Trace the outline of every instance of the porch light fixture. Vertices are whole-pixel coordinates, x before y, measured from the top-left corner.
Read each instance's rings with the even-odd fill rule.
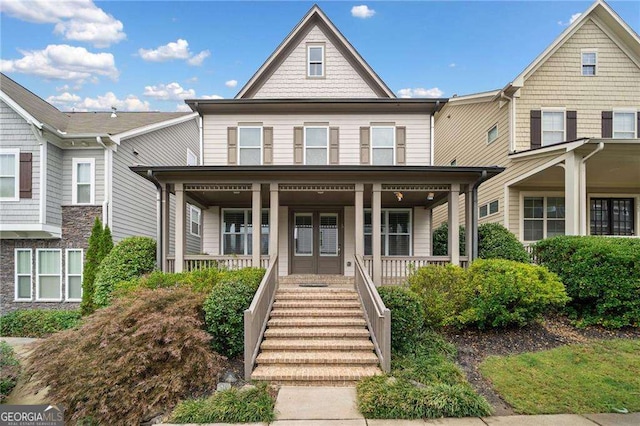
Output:
[[[434,194],[433,192],[429,192],[427,196],[427,201],[432,201],[434,198]]]
[[[239,195],[240,193],[240,191],[233,191],[234,196],[235,195]]]
[[[320,195],[324,194],[324,191],[317,191],[317,194],[321,194]]]
[[[401,192],[394,192],[394,194],[399,202],[402,201],[403,197],[403,193]]]

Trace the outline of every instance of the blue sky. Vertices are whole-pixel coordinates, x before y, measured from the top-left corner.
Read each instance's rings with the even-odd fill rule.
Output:
[[[232,98],[310,8],[313,2],[125,1],[94,2],[86,0],[67,2],[2,0],[0,69],[25,87],[64,110],[107,110],[113,104],[120,110],[155,110],[172,111],[184,107],[182,98],[217,97]],[[451,96],[501,88],[521,71],[564,30],[573,16],[587,9],[591,1],[437,2],[422,1],[368,2],[332,1],[317,3],[393,91],[398,94]],[[636,32],[640,32],[640,1],[610,1],[610,5]]]

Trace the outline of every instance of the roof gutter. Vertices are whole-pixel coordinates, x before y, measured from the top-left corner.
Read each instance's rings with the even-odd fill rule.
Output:
[[[147,179],[155,185],[156,189],[156,206],[157,210],[156,215],[156,260],[157,266],[159,270],[163,270],[162,259],[163,236],[162,233],[162,187],[160,183],[154,175],[153,170],[147,170]]]

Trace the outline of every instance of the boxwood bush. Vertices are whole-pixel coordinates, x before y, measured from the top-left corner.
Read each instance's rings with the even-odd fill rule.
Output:
[[[448,223],[445,222],[433,231],[432,239],[433,245],[433,256],[446,256],[448,253]],[[466,232],[464,226],[459,226],[459,239],[460,255],[462,256],[466,255]]]
[[[7,337],[25,337],[38,338],[45,337],[51,334],[77,326],[80,322],[81,315],[79,310],[59,310],[37,309],[26,309],[11,312],[5,315],[0,316],[0,335]]]
[[[406,287],[380,287],[378,291],[386,307],[391,310],[391,342],[392,350],[396,352],[402,352],[411,349],[412,344],[416,341],[416,336],[420,335],[424,326],[424,313],[421,300],[417,295],[407,288]]]
[[[499,259],[479,260],[474,261],[469,270],[469,277],[462,289],[463,307],[456,320],[460,326],[473,325],[479,328],[512,326],[511,325],[523,326],[539,318],[542,313],[554,308],[563,307],[569,299],[564,288],[557,275],[540,266]]]
[[[115,246],[101,262],[95,280],[94,299],[94,303],[97,308],[105,307],[110,303],[114,287],[121,281],[126,281],[152,271],[156,265],[156,241],[147,237],[131,237],[123,240]]]
[[[640,240],[636,239],[598,237],[593,236],[585,237],[560,236],[541,241],[535,245],[538,262],[558,274],[565,285],[568,294],[572,299],[567,308],[570,315],[581,325],[600,324],[607,327],[640,326]]]

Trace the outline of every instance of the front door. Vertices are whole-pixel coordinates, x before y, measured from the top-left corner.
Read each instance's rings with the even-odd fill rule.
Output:
[[[292,274],[342,274],[342,215],[340,211],[295,210],[291,212],[290,223],[290,269]]]

